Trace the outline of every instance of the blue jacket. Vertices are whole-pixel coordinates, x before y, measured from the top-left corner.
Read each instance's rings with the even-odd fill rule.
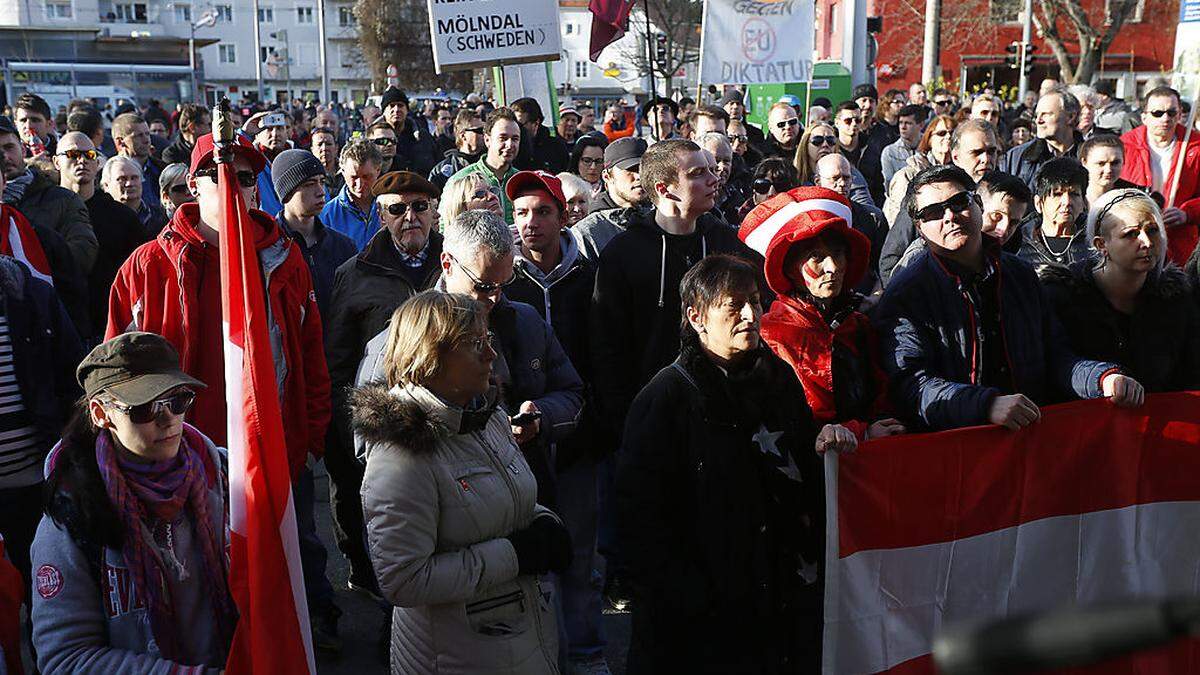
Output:
[[[288,228],[281,212],[275,218],[283,233],[296,242],[309,269],[325,335],[328,335],[329,326],[328,319],[331,315],[330,302],[336,269],[343,263],[356,255],[357,251],[353,241],[345,235],[326,227],[321,221],[319,217],[315,218],[313,229],[316,241],[312,247],[308,247],[304,237]]]
[[[274,214],[279,213],[282,209],[282,205],[274,190],[273,180],[269,161],[261,173],[258,174],[258,189],[260,205],[259,208],[263,211],[269,214]]]
[[[353,204],[344,185],[334,199],[328,202],[320,214],[321,221],[328,227],[349,237],[354,243],[358,252],[362,251],[380,226],[379,216],[377,207],[373,200],[368,214]]]
[[[1000,391],[995,387],[980,385],[974,357],[978,348],[977,311],[958,278],[927,248],[893,277],[873,315],[880,335],[883,368],[888,374],[896,408],[916,427],[937,430],[987,424],[990,406]],[[1107,372],[1119,370],[1116,364],[1081,359],[1071,351],[1050,302],[1030,265],[1011,254],[987,251],[998,276],[999,311],[1005,357],[1017,390],[1040,404],[1052,403],[1072,392],[1081,399],[1101,396],[1100,380]]]

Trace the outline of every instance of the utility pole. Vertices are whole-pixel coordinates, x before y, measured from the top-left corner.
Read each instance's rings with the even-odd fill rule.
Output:
[[[867,46],[868,38],[866,20],[866,8],[867,0],[844,0],[841,4],[843,15],[842,48],[842,63],[851,72],[851,83],[855,86],[865,83],[870,83],[869,70],[867,60]]]
[[[265,103],[265,89],[262,70],[263,66],[262,62],[261,39],[259,21],[259,0],[252,0],[253,23],[255,76],[256,76],[258,97],[260,103]]]
[[[941,0],[926,0],[924,44],[922,75],[923,83],[930,83],[937,79],[940,74],[940,28]]]
[[[318,20],[319,56],[322,86],[321,95],[321,103],[325,105],[330,105],[330,85],[327,58],[327,41],[325,7],[325,0],[318,0],[317,4]]]
[[[1032,44],[1033,0],[1025,0],[1023,21],[1022,42],[1025,47],[1022,52],[1022,61],[1020,66],[1018,99],[1023,102],[1026,93],[1029,87],[1029,69],[1025,61],[1027,59],[1032,59],[1032,55],[1029,52],[1028,46]]]

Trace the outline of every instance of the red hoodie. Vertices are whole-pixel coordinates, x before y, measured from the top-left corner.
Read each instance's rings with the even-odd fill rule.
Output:
[[[1185,264],[1200,239],[1200,163],[1200,136],[1194,134],[1189,141],[1184,161],[1183,171],[1173,205],[1184,211],[1187,216],[1187,224],[1169,228],[1167,259],[1181,266]],[[1152,159],[1145,126],[1140,126],[1120,136],[1125,149],[1124,167],[1120,178],[1141,186],[1149,186],[1153,184],[1151,165]],[[1183,125],[1177,125],[1175,132],[1177,142],[1172,154],[1170,172],[1164,181],[1163,197],[1167,197],[1174,178],[1185,129]]]
[[[169,340],[180,353],[183,370],[209,386],[198,393],[188,420],[220,446],[226,444],[226,409],[220,295],[219,255],[216,247],[206,244],[196,228],[199,221],[199,205],[194,203],[182,205],[156,239],[139,247],[121,267],[110,294],[106,339],[133,329],[158,333]],[[325,431],[330,418],[330,385],[324,354],[321,324],[309,271],[295,242],[281,236],[275,221],[262,211],[251,210],[251,218],[261,229],[256,243],[261,267],[266,276],[272,340],[289,460],[293,477],[304,467],[308,454],[322,457]]]

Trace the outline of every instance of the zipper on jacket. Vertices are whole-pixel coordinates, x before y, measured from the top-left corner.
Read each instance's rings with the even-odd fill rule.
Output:
[[[471,603],[465,605],[465,610],[468,615],[492,609],[515,602],[524,598],[525,594],[523,588],[519,590],[500,596]]]

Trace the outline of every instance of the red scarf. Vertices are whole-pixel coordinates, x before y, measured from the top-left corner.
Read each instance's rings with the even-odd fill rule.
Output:
[[[8,255],[20,261],[28,267],[33,275],[53,286],[50,267],[40,242],[32,226],[18,210],[10,205],[0,206],[0,254]]]

